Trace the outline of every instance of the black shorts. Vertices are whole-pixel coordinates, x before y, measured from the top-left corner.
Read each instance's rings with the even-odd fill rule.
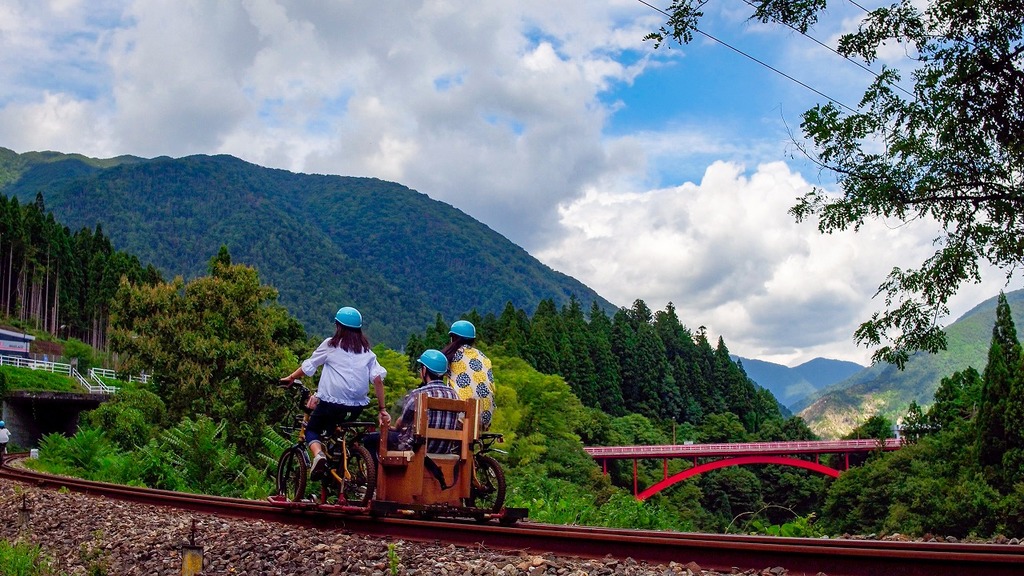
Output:
[[[362,414],[365,406],[350,406],[328,402],[320,400],[311,415],[306,427],[305,439],[307,443],[319,440],[321,435],[342,423],[354,421]]]

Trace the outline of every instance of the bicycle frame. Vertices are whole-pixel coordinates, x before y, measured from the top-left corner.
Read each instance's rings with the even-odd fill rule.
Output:
[[[359,442],[362,435],[376,427],[374,422],[354,421],[343,422],[322,434],[320,439],[321,451],[328,463],[327,473],[320,479],[321,487],[320,504],[327,504],[328,498],[333,495],[337,497],[338,504],[357,508],[367,505],[373,491],[372,486],[365,488],[375,476],[375,471],[369,470],[366,463],[372,460]],[[283,451],[278,470],[278,496],[285,496],[298,502],[311,479],[309,473],[312,461],[307,450],[308,446],[305,437],[312,411],[307,407],[310,391],[297,382],[285,387],[297,390],[300,401],[299,405],[304,413],[301,418],[296,418],[297,427],[282,427],[282,431],[289,435],[298,432],[298,440]],[[290,487],[283,483],[282,469],[287,453],[289,458],[302,460],[298,472],[301,479]],[[350,458],[363,471],[358,477],[350,466]],[[365,487],[361,496],[360,487]]]

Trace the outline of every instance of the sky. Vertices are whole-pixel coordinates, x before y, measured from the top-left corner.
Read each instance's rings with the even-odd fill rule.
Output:
[[[857,232],[821,235],[814,221],[796,222],[787,209],[816,186],[835,193],[835,182],[801,154],[800,113],[829,99],[855,107],[872,74],[829,51],[841,33],[854,30],[864,12],[844,0],[833,2],[809,38],[782,26],[748,20],[750,8],[743,0],[712,0],[693,43],[655,46],[642,38],[662,25],[666,16],[636,0],[285,1],[281,0],[4,0],[0,5],[0,146],[19,152],[51,150],[103,158],[126,154],[144,157],[229,154],[259,165],[307,173],[373,177],[394,181],[454,206],[521,246],[553,269],[574,276],[620,307],[641,299],[655,312],[672,303],[685,326],[722,337],[733,354],[793,366],[820,356],[868,365],[871,351],[855,345],[851,334],[884,305],[876,290],[893,267],[916,267],[933,252],[938,230],[926,223],[870,221]],[[983,300],[1021,286],[996,270],[985,270],[983,283],[964,286],[951,304],[950,322]],[[882,63],[905,68],[906,52],[894,45],[880,54]],[[667,9],[669,0],[648,2]]]

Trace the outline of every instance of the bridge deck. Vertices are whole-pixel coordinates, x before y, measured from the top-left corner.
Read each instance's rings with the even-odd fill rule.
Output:
[[[839,453],[872,452],[879,449],[881,443],[876,439],[860,439],[858,440],[840,440],[740,443],[725,443],[670,445],[615,446],[585,447],[585,451],[596,459],[684,458],[789,455],[801,455]],[[892,438],[885,440],[881,447],[885,452],[901,448],[901,440]]]

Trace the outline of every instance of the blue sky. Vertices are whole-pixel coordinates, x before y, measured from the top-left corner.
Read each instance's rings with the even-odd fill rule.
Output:
[[[0,145],[21,152],[50,149],[95,157],[230,154],[257,164],[301,172],[375,177],[398,182],[457,207],[517,243],[549,266],[578,278],[620,306],[641,298],[655,311],[672,301],[685,325],[723,336],[734,354],[792,365],[820,356],[867,363],[870,351],[853,346],[851,334],[881,303],[871,297],[892,266],[915,266],[931,253],[937,230],[928,223],[870,222],[859,232],[822,236],[811,222],[796,224],[786,210],[813,186],[835,186],[796,150],[801,113],[824,98],[707,37],[655,51],[642,37],[662,24],[663,16],[636,0],[584,0],[327,2],[156,0],[8,0],[0,5]],[[745,20],[750,8],[741,0],[714,0],[700,28],[838,101],[853,107],[871,76],[788,28]],[[833,47],[840,32],[853,30],[863,12],[851,3],[835,2],[811,35]],[[952,306],[954,318],[1005,286],[1001,275],[987,270],[985,283],[965,287]],[[889,66],[907,66],[903,48],[893,45],[879,56]]]

